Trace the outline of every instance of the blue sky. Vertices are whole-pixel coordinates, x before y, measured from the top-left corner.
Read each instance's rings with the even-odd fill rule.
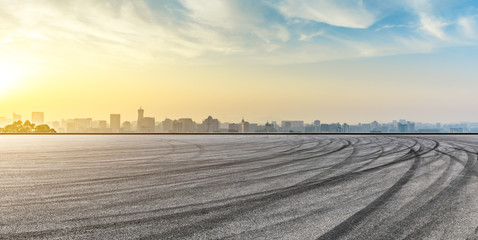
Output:
[[[450,0],[431,1],[427,0],[407,1],[363,1],[349,0],[343,1],[321,0],[281,0],[201,1],[193,0],[171,1],[157,1],[149,0],[148,4],[161,17],[160,21],[166,21],[176,26],[188,28],[194,26],[212,32],[222,40],[223,45],[215,49],[209,49],[204,55],[212,52],[244,56],[254,60],[262,60],[268,63],[284,64],[364,57],[370,57],[433,52],[439,49],[457,46],[476,46],[478,36],[478,1]],[[198,36],[197,41],[205,40]]]
[[[434,0],[373,1],[363,0],[206,0],[107,0],[103,1],[85,0],[67,0],[63,1],[45,0],[29,0],[14,2],[6,0],[0,0],[0,16],[2,23],[0,30],[0,48],[18,56],[22,46],[14,47],[21,42],[34,41],[45,47],[56,41],[62,41],[66,52],[70,47],[67,43],[83,44],[107,53],[112,53],[119,58],[129,58],[157,63],[168,63],[186,60],[191,63],[213,63],[227,61],[248,61],[266,64],[295,64],[345,59],[435,52],[440,49],[461,46],[476,46],[478,41],[478,1],[464,0]],[[84,55],[83,48],[78,56]]]

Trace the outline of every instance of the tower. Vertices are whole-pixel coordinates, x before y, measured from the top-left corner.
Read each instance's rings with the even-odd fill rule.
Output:
[[[245,131],[245,124],[244,117],[241,122],[241,133],[244,133]]]
[[[140,130],[143,125],[144,111],[141,106],[139,110],[138,108],[138,114],[137,125],[137,129]]]

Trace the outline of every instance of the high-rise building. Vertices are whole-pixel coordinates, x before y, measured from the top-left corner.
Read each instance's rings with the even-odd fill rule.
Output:
[[[21,121],[22,120],[22,116],[15,113],[13,113],[13,121],[16,122],[17,121]]]
[[[245,123],[244,119],[242,119],[241,124],[241,133],[245,133],[245,129],[246,121]]]
[[[240,132],[241,130],[241,124],[231,123],[228,126],[228,132]]]
[[[408,132],[408,125],[407,123],[399,122],[398,123],[398,132],[403,133]]]
[[[409,132],[415,132],[415,123],[413,122],[407,122],[408,133]]]
[[[121,115],[119,114],[110,114],[110,127],[113,133],[118,132],[120,132],[119,131],[121,127]]]
[[[241,133],[251,132],[250,125],[250,123],[249,122],[244,120],[243,118],[240,124],[241,127],[240,130]]]
[[[35,125],[39,125],[44,123],[44,113],[42,112],[32,112],[32,123],[37,124]]]
[[[215,132],[219,131],[219,126],[220,124],[218,119],[215,119],[210,116],[208,118],[204,120],[201,126],[202,129],[199,131],[208,132]]]
[[[181,119],[177,119],[181,122],[182,126],[182,132],[195,132],[196,130],[196,123],[190,118],[179,118]]]
[[[349,133],[350,131],[350,125],[349,125],[346,123],[345,122],[342,126],[342,132],[345,133]]]
[[[137,127],[138,131],[140,131],[143,126],[144,112],[144,111],[141,106],[139,110],[138,108],[138,112]]]
[[[141,131],[144,132],[155,132],[155,118],[153,117],[144,117],[142,120],[142,124]]]
[[[131,130],[131,122],[127,121],[123,122],[121,131],[124,132],[130,132]]]
[[[164,132],[169,132],[173,131],[173,121],[170,119],[166,118],[165,120],[161,122],[161,131]]]
[[[282,131],[287,132],[304,132],[305,128],[304,127],[304,121],[282,121],[281,128],[282,126]]]
[[[190,118],[179,118],[181,119],[174,120],[172,124],[173,132],[195,132],[196,130],[196,123]]]
[[[100,120],[99,123],[99,127],[100,131],[105,131],[107,127],[107,121],[105,120]]]
[[[318,132],[316,133],[320,132],[320,128],[321,124],[320,120],[315,120],[313,123],[314,128],[314,132]]]
[[[265,124],[265,132],[277,132],[277,131],[274,127],[274,125],[268,122]]]
[[[380,126],[378,122],[377,121],[373,121],[371,124],[371,128],[370,132],[376,132],[374,133],[379,132],[382,130],[380,130]]]
[[[92,118],[77,118],[73,119],[73,132],[87,132],[92,126]],[[67,130],[70,132],[71,132],[69,129]]]

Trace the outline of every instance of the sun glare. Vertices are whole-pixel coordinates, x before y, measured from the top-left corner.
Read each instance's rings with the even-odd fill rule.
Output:
[[[10,66],[2,65],[0,63],[0,94],[4,94],[5,93],[12,87],[15,82],[19,80],[17,72],[16,72],[11,68],[8,67]]]

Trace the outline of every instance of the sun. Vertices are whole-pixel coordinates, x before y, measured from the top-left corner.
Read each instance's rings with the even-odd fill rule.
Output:
[[[9,66],[1,64],[0,65],[0,94],[4,94],[5,93],[13,86],[15,82],[19,80],[19,75],[13,68],[9,68]]]

